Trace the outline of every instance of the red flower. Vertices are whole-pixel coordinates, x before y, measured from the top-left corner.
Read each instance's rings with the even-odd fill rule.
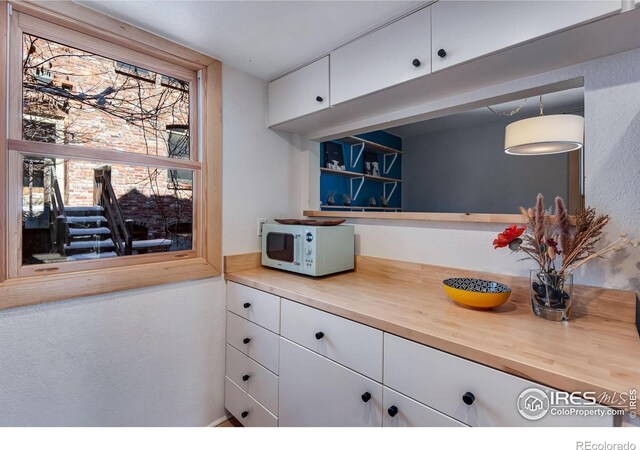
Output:
[[[512,225],[507,228],[501,233],[499,233],[497,239],[493,240],[494,249],[505,247],[509,246],[510,243],[520,237],[526,229],[526,227],[522,227],[518,228],[516,225]]]

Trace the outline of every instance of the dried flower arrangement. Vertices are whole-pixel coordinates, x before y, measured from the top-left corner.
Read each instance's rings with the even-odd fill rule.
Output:
[[[567,320],[570,312],[572,281],[572,272],[593,259],[602,257],[609,252],[621,250],[626,244],[637,248],[640,242],[630,240],[624,235],[596,250],[596,244],[601,240],[604,227],[610,222],[609,215],[598,215],[593,207],[589,207],[575,214],[575,229],[571,227],[569,216],[562,198],[555,197],[555,215],[545,209],[542,195],[538,194],[535,208],[519,209],[527,222],[527,226],[519,227],[512,225],[504,230],[493,242],[494,248],[508,247],[515,252],[522,252],[527,255],[523,260],[532,259],[539,265],[539,271],[531,276],[531,300],[534,313],[541,316],[555,320]],[[553,311],[561,311],[563,314],[554,314],[544,313],[543,308]]]
[[[597,215],[594,208],[588,207],[575,215],[575,228],[572,232],[568,214],[563,200],[560,196],[555,198],[555,216],[545,209],[542,195],[538,194],[535,208],[519,208],[529,226],[518,227],[513,224],[500,234],[493,242],[494,248],[508,247],[513,251],[517,252],[521,251],[529,255],[523,259],[533,259],[543,272],[569,273],[595,258],[603,257],[608,252],[621,250],[626,244],[636,247],[640,244],[623,235],[613,242],[597,250],[595,246],[601,239],[603,230],[610,220],[609,215]],[[560,264],[556,264],[559,255],[561,259]]]

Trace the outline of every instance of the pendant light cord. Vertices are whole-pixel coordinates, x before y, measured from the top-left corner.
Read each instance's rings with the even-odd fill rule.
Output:
[[[519,112],[524,106],[528,99],[529,98],[525,98],[519,106],[514,109],[510,111],[505,113],[494,110],[491,106],[487,106],[488,109],[495,114],[501,116],[507,117],[511,117]],[[541,105],[541,109],[542,111],[542,107]]]
[[[542,95],[540,95],[539,100],[539,106],[540,116],[543,116],[544,114],[544,109]]]

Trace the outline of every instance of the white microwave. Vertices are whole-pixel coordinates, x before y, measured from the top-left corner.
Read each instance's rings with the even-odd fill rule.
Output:
[[[320,276],[354,269],[354,227],[350,225],[319,226],[267,224],[263,226],[262,239],[262,265],[312,276]]]

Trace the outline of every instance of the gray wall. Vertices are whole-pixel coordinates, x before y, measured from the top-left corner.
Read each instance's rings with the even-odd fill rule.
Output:
[[[527,207],[534,204],[537,193],[541,192],[550,204],[557,195],[568,201],[568,154],[533,156],[517,156],[504,154],[504,131],[507,124],[513,122],[515,118],[504,119],[498,118],[493,122],[449,129],[403,139],[402,171],[403,175],[403,210],[423,212],[515,213],[521,205]]]

